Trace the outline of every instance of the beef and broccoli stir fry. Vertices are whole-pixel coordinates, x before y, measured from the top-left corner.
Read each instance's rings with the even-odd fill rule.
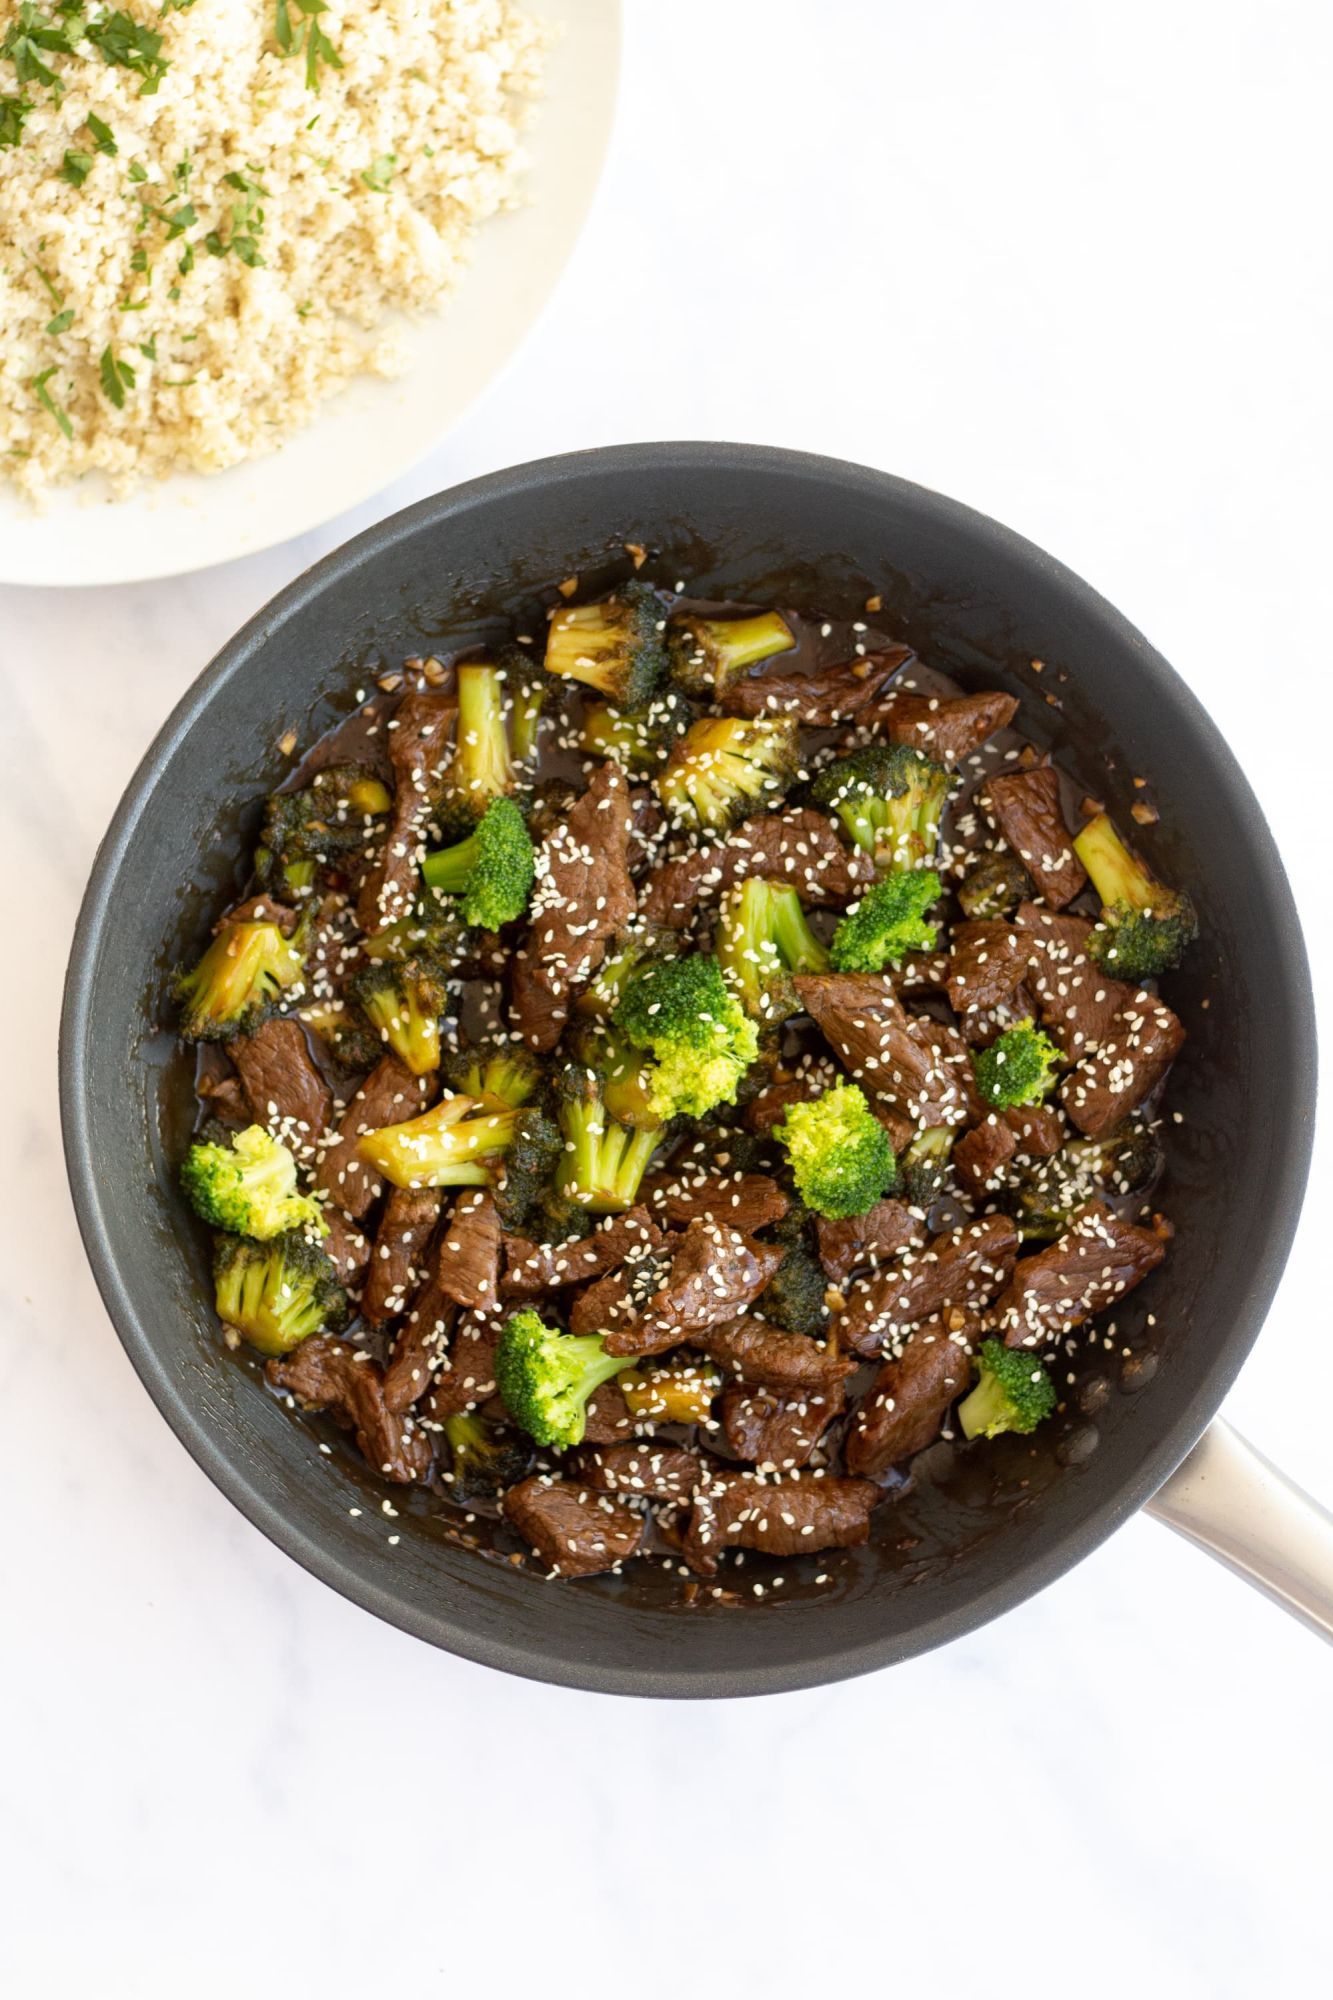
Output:
[[[187,1199],[214,1232],[215,1304],[230,1344],[257,1348],[277,1391],[343,1426],[383,1482],[428,1485],[450,1508],[497,1513],[548,1574],[586,1577],[651,1552],[708,1579],[738,1551],[794,1558],[866,1541],[873,1512],[941,1433],[980,1453],[1001,1433],[1029,1434],[1061,1404],[1077,1342],[1164,1258],[1171,1230],[1153,1208],[1161,1089],[1184,1032],[1154,984],[1190,947],[1197,921],[1182,889],[1157,882],[1107,811],[1072,808],[1073,789],[1021,734],[1015,698],[997,691],[960,694],[887,637],[777,611],[697,605],[635,579],[591,603],[554,593],[546,627],[455,658],[407,661],[310,753],[268,803],[246,893],[175,987],[179,1033],[196,1046],[201,1123],[180,1171]]]

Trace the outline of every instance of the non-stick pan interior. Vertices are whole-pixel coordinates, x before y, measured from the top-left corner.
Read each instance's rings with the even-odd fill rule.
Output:
[[[1307,973],[1286,884],[1254,798],[1199,706],[1137,632],[1060,565],[978,515],[880,474],[788,453],[670,444],[579,455],[505,473],[423,504],[366,535],[301,579],[235,640],[181,705],[143,765],[100,855],[76,941],[64,1030],[63,1083],[68,1153],[85,1236],[111,1313],[149,1389],[198,1461],[259,1526],[327,1582],[405,1628],[472,1658],[540,1677],[626,1692],[715,1695],[805,1685],[890,1662],[965,1630],[1052,1580],[1143,1500],[1202,1430],[1255,1335],[1287,1249],[1308,1156],[1314,1063]],[[252,1364],[224,1352],[211,1309],[201,1239],[174,1190],[170,1165],[189,1114],[189,1076],[160,1027],[168,969],[197,951],[253,830],[259,801],[286,768],[279,741],[289,727],[304,740],[339,717],[378,669],[451,642],[560,577],[624,575],[627,541],[661,552],[653,573],[714,597],[770,599],[853,617],[878,592],[885,624],[965,685],[1002,685],[1021,697],[1023,730],[1056,753],[1093,795],[1126,803],[1139,776],[1162,814],[1141,843],[1167,877],[1188,885],[1199,907],[1203,939],[1170,991],[1191,1036],[1174,1077],[1162,1206],[1178,1230],[1168,1260],[1073,1367],[1067,1415],[1035,1437],[965,1454],[934,1447],[907,1496],[881,1508],[867,1549],[785,1566],[783,1587],[754,1598],[764,1565],[742,1572],[750,1602],[683,1601],[682,1579],[659,1568],[561,1586],[455,1545],[433,1500],[409,1503],[389,1522],[350,1453],[318,1454],[309,1431],[266,1392]]]

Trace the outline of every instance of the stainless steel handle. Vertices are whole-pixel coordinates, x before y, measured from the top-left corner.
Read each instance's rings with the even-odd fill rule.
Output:
[[[1328,1641],[1333,1642],[1333,1514],[1300,1489],[1225,1422],[1217,1419],[1144,1510],[1228,1566]]]

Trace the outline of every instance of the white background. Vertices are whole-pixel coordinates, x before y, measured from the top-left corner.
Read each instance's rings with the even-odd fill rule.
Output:
[[[156,1415],[120,1353],[83,1262],[62,1178],[55,1110],[55,1011],[69,931],[98,836],[152,731],[222,641],[277,588],[348,533],[422,494],[511,461],[600,442],[684,435],[787,443],[872,462],[969,500],[1050,548],[1119,604],[1173,660],[1240,751],[1285,854],[1328,993],[1330,400],[1329,11],[1315,1],[1123,0],[1115,9],[1060,0],[630,2],[624,99],[609,174],[578,256],[520,361],[415,476],[323,534],[192,580],[90,593],[0,591],[7,977],[0,1405],[5,1415],[0,1661],[0,1984],[16,1995],[359,1994],[802,1992],[830,1983],[857,1993],[1167,1995],[1216,2000],[1324,1989],[1330,1849],[1330,1655],[1315,1639],[1154,1524],[1137,1520],[1048,1594],[948,1652],[852,1685],[749,1704],[640,1706],[523,1685],[434,1653],[347,1605],[267,1545],[205,1481]],[[1326,1121],[1310,1204],[1271,1322],[1228,1407],[1237,1423],[1304,1482],[1329,1494],[1327,1216],[1333,1171]]]

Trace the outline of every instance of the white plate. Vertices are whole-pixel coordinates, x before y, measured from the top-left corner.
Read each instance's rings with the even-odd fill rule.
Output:
[[[44,514],[0,488],[0,583],[54,585],[119,583],[180,574],[261,550],[321,525],[387,486],[434,447],[511,357],[547,301],[576,243],[596,187],[611,133],[620,59],[621,0],[526,0],[531,9],[563,30],[547,59],[546,88],[525,139],[532,164],[524,186],[527,206],[489,222],[480,233],[472,266],[443,312],[406,329],[409,369],[392,381],[359,377],[279,451],[214,476],[182,475],[148,484],[126,501],[89,500],[77,485],[60,491]]]

